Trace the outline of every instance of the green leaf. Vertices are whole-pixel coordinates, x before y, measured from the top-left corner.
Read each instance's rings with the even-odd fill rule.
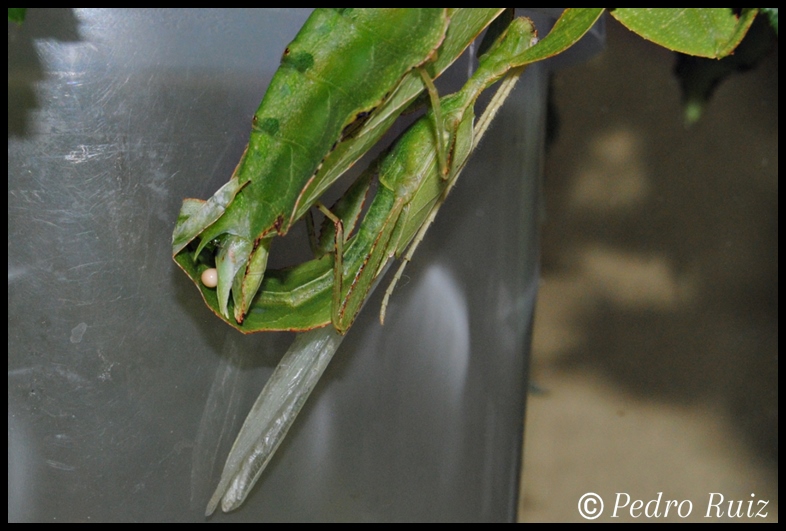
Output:
[[[739,14],[730,8],[618,8],[611,11],[612,16],[632,31],[643,37],[669,49],[691,55],[713,58],[719,58],[729,55],[741,41],[757,14],[757,9],[743,9]]]
[[[26,12],[26,8],[8,8],[8,20],[15,23],[20,24],[24,21]]]
[[[588,30],[592,27],[603,12],[603,8],[567,8],[546,37],[517,58],[517,64],[522,65],[540,61],[554,56],[565,51],[581,39]]]
[[[777,35],[765,17],[757,17],[744,39],[731,55],[718,60],[681,54],[676,54],[677,60],[675,74],[679,80],[682,92],[686,125],[691,125],[699,119],[713,92],[717,86],[732,74],[749,70],[757,65],[764,58],[769,55],[777,44]]]

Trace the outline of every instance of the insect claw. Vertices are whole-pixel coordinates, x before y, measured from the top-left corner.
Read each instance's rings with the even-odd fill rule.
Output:
[[[173,235],[173,254],[177,254],[181,251],[193,240],[212,224],[226,211],[227,205],[231,203],[236,194],[246,183],[234,178],[232,178],[214,194],[215,195],[206,201],[191,199],[184,200]],[[204,238],[197,251],[197,255],[210,240]]]
[[[247,313],[253,299],[255,297],[263,279],[267,264],[271,239],[270,238],[260,240],[258,245],[249,258],[247,267],[238,273],[233,284],[233,297],[235,301],[235,308],[234,312],[236,321],[241,324]]]
[[[243,277],[253,246],[251,242],[244,238],[232,235],[225,235],[222,239],[222,244],[216,257],[216,267],[218,274],[217,294],[220,312],[225,318],[229,318],[228,303],[230,292],[235,292],[234,288],[236,276]],[[236,294],[233,298],[237,307],[239,298]]]

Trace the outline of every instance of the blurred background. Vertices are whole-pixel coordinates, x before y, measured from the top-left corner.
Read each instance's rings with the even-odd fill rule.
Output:
[[[582,521],[576,507],[582,493],[598,493],[608,506],[599,520],[617,521],[631,519],[627,512],[612,520],[609,507],[618,491],[635,499],[692,500],[691,520],[703,521],[710,493],[721,493],[727,501],[769,500],[767,521],[777,521],[778,489],[778,273],[778,49],[751,71],[731,77],[719,86],[699,122],[687,130],[684,126],[673,54],[633,34],[607,17],[607,50],[588,62],[556,73],[552,86],[558,126],[545,163],[545,212],[542,236],[542,276],[535,322],[532,374],[535,387],[528,401],[519,520],[524,521]]]

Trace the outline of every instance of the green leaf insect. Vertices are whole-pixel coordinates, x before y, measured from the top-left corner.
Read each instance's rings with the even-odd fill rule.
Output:
[[[355,198],[374,175],[379,179],[378,190],[356,234],[341,245],[340,228],[331,234],[335,244],[333,253],[287,270],[270,272],[243,326],[266,327],[273,322],[290,329],[305,324],[303,329],[314,328],[314,323],[335,325],[299,335],[262,392],[243,426],[227,459],[218,487],[208,503],[206,514],[210,514],[220,505],[225,512],[240,506],[255,484],[341,341],[341,333],[348,330],[387,261],[407,250],[406,263],[438,210],[478,141],[510,92],[524,65],[550,56],[570,46],[593,24],[600,12],[567,11],[549,36],[535,46],[535,31],[529,19],[515,19],[480,60],[477,70],[460,91],[444,97],[426,114],[405,131],[390,149],[375,160],[331,212],[338,218],[352,211]],[[474,105],[479,94],[505,75],[505,79],[476,125]],[[444,133],[446,174],[440,161],[437,134]],[[342,281],[335,282],[333,273],[343,271]]]
[[[217,270],[216,306],[207,302],[222,318],[229,319],[230,305],[235,323],[242,323],[264,277],[272,238],[285,235],[294,223],[304,215],[339,176],[371,147],[424,88],[421,71],[433,79],[456,59],[475,37],[503,10],[499,9],[466,10],[428,9],[316,9],[284,53],[282,61],[254,118],[249,143],[229,182],[206,201],[185,199],[173,235],[173,256],[199,286],[206,299],[211,298],[188,266],[184,266],[183,255],[191,255],[194,262],[214,262]]]
[[[331,324],[342,333],[349,328],[378,274],[390,257],[402,255],[433,209],[470,154],[474,142],[458,133],[464,116],[482,90],[500,78],[483,72],[481,67],[462,92],[443,104],[433,105],[428,118],[422,120],[416,140],[402,139],[399,143],[406,146],[392,148],[400,162],[404,153],[411,152],[411,157],[424,163],[434,157],[451,162],[450,170],[440,161],[440,179],[429,177],[430,168],[407,168],[414,176],[392,176],[385,168],[392,163],[379,160],[357,180],[348,193],[333,209],[334,217],[342,220],[335,232],[323,231],[323,236],[342,230],[348,236],[370,180],[379,167],[384,171],[379,175],[380,188],[357,233],[344,244],[344,238],[335,238],[336,246],[332,253],[288,269],[265,271],[265,260],[255,260],[261,251],[254,248],[237,270],[230,266],[228,275],[223,273],[221,265],[233,261],[228,258],[252,246],[247,236],[237,237],[235,228],[228,236],[220,235],[215,259],[219,280],[218,289],[209,289],[200,280],[202,273],[211,267],[210,261],[195,261],[178,237],[182,228],[202,212],[212,209],[210,201],[220,202],[224,189],[233,188],[235,177],[207,203],[195,200],[185,200],[175,235],[175,260],[199,287],[207,304],[226,322],[245,333],[282,330],[303,331]],[[549,36],[535,48],[536,53],[507,54],[504,71],[552,56],[576,42],[600,16],[602,9],[573,9],[565,12]],[[329,167],[344,169],[366,151],[371,144],[357,140],[372,136],[375,142],[392,121],[388,115],[397,116],[405,106],[394,96],[384,105],[385,127],[379,126],[380,114],[363,124],[361,134],[332,149],[325,159]],[[482,24],[487,24],[491,18],[463,20],[467,13],[458,10],[453,17],[440,53],[444,54],[446,44],[451,44],[450,50],[463,50]],[[313,183],[324,174],[321,168],[303,185],[296,199],[290,224],[308,211],[296,209],[299,203],[313,205],[327,186],[323,184],[316,194]],[[406,84],[415,87],[407,104],[423,89],[424,81],[442,70],[438,61],[433,72],[411,73],[395,89],[399,93]],[[195,255],[211,249],[217,226],[230,217],[225,216],[205,229]],[[238,295],[247,286],[255,286],[253,295],[243,305],[242,319],[238,319]],[[242,202],[244,188],[230,205],[238,214],[255,215]],[[232,289],[235,309],[234,318],[227,315],[224,306]],[[221,278],[229,275],[235,280],[222,289]],[[329,174],[332,183],[341,173],[334,168]],[[433,101],[438,100],[433,88],[429,90]],[[485,55],[504,56],[493,50]],[[270,98],[266,95],[260,110]],[[333,157],[340,159],[342,163],[333,163]],[[462,35],[458,46],[455,35]],[[440,135],[447,137],[441,146]],[[395,113],[386,109],[395,106]]]

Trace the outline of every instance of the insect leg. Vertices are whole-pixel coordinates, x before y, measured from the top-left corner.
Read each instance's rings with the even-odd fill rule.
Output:
[[[325,215],[326,219],[331,221],[335,227],[334,250],[334,275],[331,317],[334,323],[338,323],[338,313],[343,287],[343,259],[344,237],[344,229],[342,220],[334,214],[319,201],[314,205]]]
[[[446,141],[446,137],[448,134],[445,130],[445,126],[442,117],[439,95],[433,81],[424,68],[418,69],[429,94],[434,115],[434,131],[437,147],[437,154],[441,175],[446,177],[448,173],[448,167]]]
[[[415,251],[421,242],[436,216],[445,199],[455,183],[468,158],[467,155],[454,171],[446,188],[438,200],[434,205],[420,228],[417,232],[391,282],[386,290],[380,310],[380,321],[383,325],[390,297],[406,266],[410,262]],[[504,80],[475,126],[473,132],[473,150],[484,134],[497,112],[509,95],[525,67],[520,67],[512,70]]]

